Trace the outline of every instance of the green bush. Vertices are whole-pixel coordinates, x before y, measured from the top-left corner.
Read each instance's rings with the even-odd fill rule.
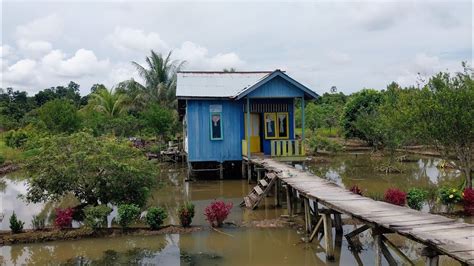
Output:
[[[193,204],[189,202],[186,202],[178,207],[178,213],[181,225],[184,227],[189,227],[192,222],[192,220],[195,214],[194,207],[195,207],[194,204]]]
[[[407,193],[407,203],[410,208],[418,210],[421,210],[424,201],[427,199],[428,193],[426,190],[418,188],[411,188]]]
[[[150,207],[147,212],[147,213],[145,217],[146,223],[154,230],[158,230],[163,223],[163,222],[168,216],[166,212],[163,208],[159,207]]]
[[[453,205],[460,202],[462,198],[461,193],[461,191],[455,188],[450,188],[444,187],[439,190],[439,197],[440,201],[448,207],[448,211],[449,213],[452,209]]]
[[[45,228],[45,220],[46,220],[45,216],[40,214],[41,215],[33,215],[31,223],[32,225],[33,230],[41,230]]]
[[[28,139],[28,135],[23,131],[19,130],[9,130],[5,135],[5,142],[8,147],[14,148],[18,148],[23,146],[27,140]]]
[[[323,150],[331,152],[338,152],[342,150],[342,145],[328,138],[319,136],[320,135],[315,135],[309,138],[309,146],[312,151],[316,153],[319,150]]]
[[[118,206],[118,217],[117,217],[119,225],[125,228],[129,227],[129,225],[136,221],[140,218],[140,213],[141,213],[140,209],[137,205],[131,204],[123,204]]]
[[[107,227],[107,216],[112,212],[112,208],[111,208],[106,205],[100,205],[96,206],[89,206],[84,209],[84,213],[85,217],[84,222],[86,226],[95,229]]]
[[[0,166],[4,164],[5,162],[5,157],[4,156],[0,154]]]
[[[23,230],[24,222],[20,221],[22,220],[17,219],[15,212],[13,212],[12,217],[11,215],[9,222],[10,220],[10,228],[13,234],[21,233]]]

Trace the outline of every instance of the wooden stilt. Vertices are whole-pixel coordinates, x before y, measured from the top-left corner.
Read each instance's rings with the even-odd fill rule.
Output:
[[[438,266],[439,264],[439,253],[432,249],[433,248],[426,247],[422,249],[421,255],[425,257],[425,265],[428,266]]]
[[[246,175],[245,162],[246,161],[242,160],[242,164],[241,166],[242,170],[241,168],[242,179],[245,179]]]
[[[345,235],[346,238],[350,238],[367,230],[371,228],[367,225],[364,225],[360,227]]]
[[[336,212],[332,215],[334,216],[335,228],[336,234],[341,234],[343,233],[343,229],[342,222],[341,213],[336,213]]]
[[[251,183],[252,175],[252,164],[251,166],[250,162],[248,162],[247,167],[247,177],[249,185]]]
[[[389,248],[393,251],[408,265],[414,265],[410,258],[407,257],[403,252],[399,250],[397,246],[384,236],[382,234],[382,242]]]
[[[310,235],[312,230],[311,213],[310,215],[309,199],[307,198],[303,198],[304,206],[305,219],[306,231],[307,235]]]
[[[222,161],[219,165],[219,176],[222,181],[224,178],[224,170]]]
[[[312,241],[320,229],[322,224],[323,224],[323,219],[324,218],[320,217],[315,227],[308,240],[308,242],[312,242]]]
[[[390,265],[398,265],[397,261],[395,260],[387,248],[383,243],[383,241],[381,241],[380,246],[383,256],[385,257],[389,264]],[[383,235],[380,235],[381,239]]]
[[[279,193],[280,182],[278,179],[275,183],[274,188],[275,189],[274,194],[275,202],[275,206],[278,207],[280,206],[280,191]]]
[[[381,234],[376,229],[372,229],[372,234],[374,241],[375,260],[374,266],[381,266],[382,264],[382,241]]]
[[[261,177],[261,171],[258,169],[256,169],[257,175],[257,183],[260,181]]]
[[[293,216],[292,208],[291,191],[291,187],[287,185],[286,186],[286,201],[288,216],[291,217]]]
[[[330,213],[324,213],[322,215],[324,226],[324,234],[325,242],[326,256],[327,260],[331,261],[334,260],[334,253],[332,237],[332,222],[331,218]]]

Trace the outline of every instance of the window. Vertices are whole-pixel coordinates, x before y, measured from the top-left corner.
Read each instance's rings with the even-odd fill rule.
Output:
[[[222,116],[222,106],[220,105],[211,105],[210,108],[210,139],[213,140],[222,140],[223,138]]]
[[[285,138],[285,139],[289,137],[289,132],[288,117],[288,113],[277,113],[278,123],[278,137],[281,138]]]
[[[274,139],[278,138],[277,132],[277,128],[276,113],[264,113],[265,133],[265,138],[268,139]]]
[[[264,113],[265,139],[289,139],[289,117],[288,113]]]

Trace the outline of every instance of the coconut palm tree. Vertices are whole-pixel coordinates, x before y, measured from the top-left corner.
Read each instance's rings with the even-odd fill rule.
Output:
[[[95,109],[96,110],[105,114],[109,117],[113,118],[118,116],[128,110],[129,102],[128,97],[124,94],[117,92],[112,89],[109,90],[103,86],[95,91],[91,96],[91,102]]]
[[[142,88],[142,92],[139,96],[139,100],[146,102],[151,102],[158,103],[169,108],[175,109],[177,105],[176,96],[176,72],[180,69],[184,62],[170,60],[172,52],[170,51],[166,57],[161,54],[151,50],[151,55],[146,58],[146,65],[142,66],[136,62],[131,62],[136,68],[146,84],[139,84]],[[135,81],[132,85],[137,86]]]

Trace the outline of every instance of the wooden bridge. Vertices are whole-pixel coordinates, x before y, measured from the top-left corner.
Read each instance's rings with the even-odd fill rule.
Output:
[[[260,169],[264,168],[269,177],[277,176],[276,189],[286,187],[286,198],[289,217],[293,215],[295,203],[298,199],[302,199],[304,205],[305,223],[307,235],[307,241],[311,241],[320,232],[324,233],[326,255],[329,261],[334,258],[332,234],[333,222],[337,233],[342,233],[341,213],[365,223],[363,226],[346,235],[349,243],[353,236],[370,229],[375,242],[375,265],[382,265],[382,255],[390,265],[398,265],[397,261],[389,251],[387,247],[391,248],[404,263],[413,265],[409,258],[387,239],[383,234],[397,233],[426,246],[422,251],[422,255],[426,258],[426,265],[438,265],[440,255],[446,255],[466,265],[474,265],[474,225],[458,222],[443,216],[426,213],[360,196],[340,187],[333,183],[302,170],[298,170],[285,163],[270,159],[261,158],[253,159],[249,162]],[[248,197],[246,206],[254,208],[256,205],[248,203]],[[265,192],[270,191],[271,187],[266,187]],[[256,193],[261,197],[267,193]],[[279,203],[278,190],[276,196]]]

